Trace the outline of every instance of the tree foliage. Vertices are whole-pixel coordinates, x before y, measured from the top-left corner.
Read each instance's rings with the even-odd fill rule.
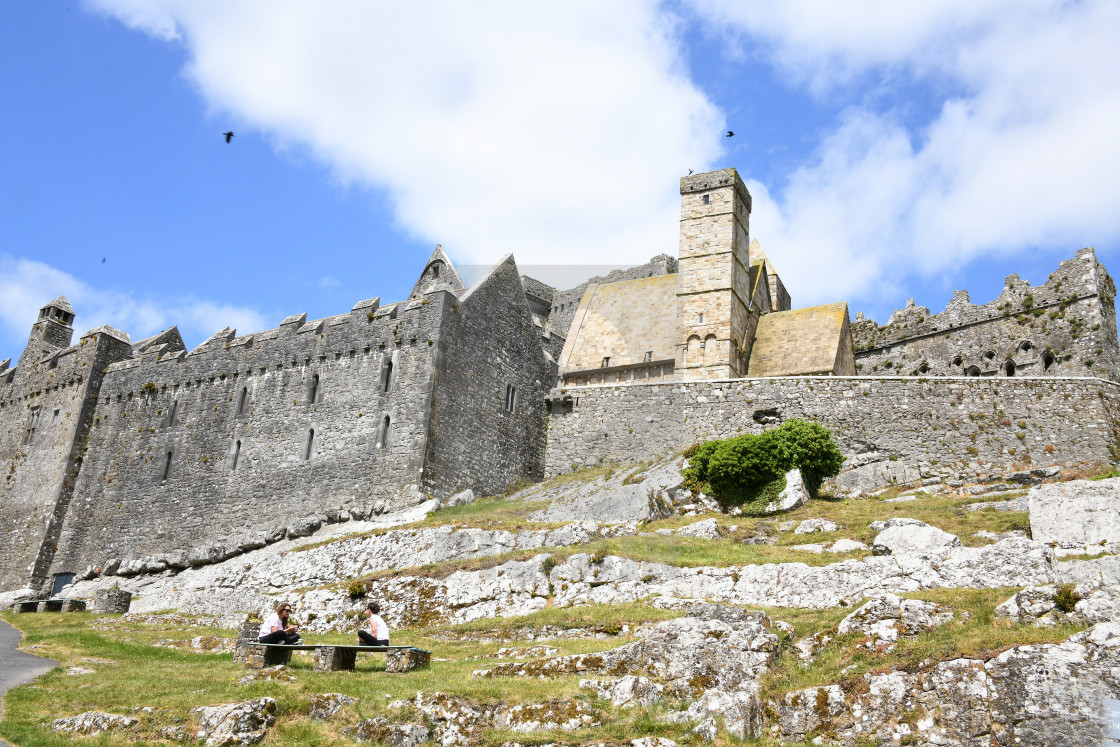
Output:
[[[798,468],[811,495],[816,496],[824,478],[838,474],[844,458],[827,428],[819,424],[795,419],[757,435],[747,434],[727,439],[704,442],[691,451],[685,476],[690,484],[712,494],[723,505],[740,505],[754,500],[792,468]]]

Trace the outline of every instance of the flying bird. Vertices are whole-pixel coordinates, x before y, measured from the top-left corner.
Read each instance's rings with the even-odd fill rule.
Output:
[[[728,138],[734,137],[735,133],[732,131],[728,130],[726,136]]]
[[[100,261],[103,263],[106,263],[106,258],[104,258]]]
[[[693,170],[692,169],[688,169],[688,173],[689,175],[693,174]]]
[[[224,135],[226,143],[230,143],[232,138],[233,136],[234,138],[234,132],[230,131],[226,131],[228,132],[222,133]]]

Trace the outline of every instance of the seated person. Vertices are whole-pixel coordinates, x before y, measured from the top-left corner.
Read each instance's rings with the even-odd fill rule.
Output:
[[[260,628],[259,637],[259,642],[268,643],[294,645],[300,643],[299,626],[294,624],[289,625],[288,621],[292,610],[291,605],[286,602],[280,602],[272,613],[268,616]]]
[[[386,623],[379,615],[380,609],[378,602],[369,602],[365,611],[366,616],[369,621],[369,629],[359,629],[358,634],[360,645],[375,646],[389,646],[389,632]]]

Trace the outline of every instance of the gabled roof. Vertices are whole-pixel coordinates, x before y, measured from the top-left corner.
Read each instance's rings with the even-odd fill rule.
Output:
[[[42,308],[54,307],[73,315],[75,315],[75,312],[67,298],[63,295],[60,295]]]
[[[441,245],[437,245],[411,292],[407,300],[417,299],[437,286],[442,290],[458,291],[466,287]],[[437,274],[433,268],[437,266],[444,268]]]
[[[760,318],[750,356],[747,375],[753,377],[787,376],[844,373],[837,370],[842,345],[850,345],[850,334],[846,335],[847,321],[847,304],[842,302],[794,310],[764,314]]]

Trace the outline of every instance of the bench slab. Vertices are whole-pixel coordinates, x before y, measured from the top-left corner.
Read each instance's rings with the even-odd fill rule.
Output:
[[[431,652],[409,646],[381,646],[302,644],[293,645],[250,642],[245,645],[243,657],[247,668],[256,669],[283,664],[289,664],[293,651],[313,651],[313,670],[318,671],[354,671],[357,653],[386,653],[386,673],[403,673],[430,666]],[[241,659],[235,655],[235,660]]]

